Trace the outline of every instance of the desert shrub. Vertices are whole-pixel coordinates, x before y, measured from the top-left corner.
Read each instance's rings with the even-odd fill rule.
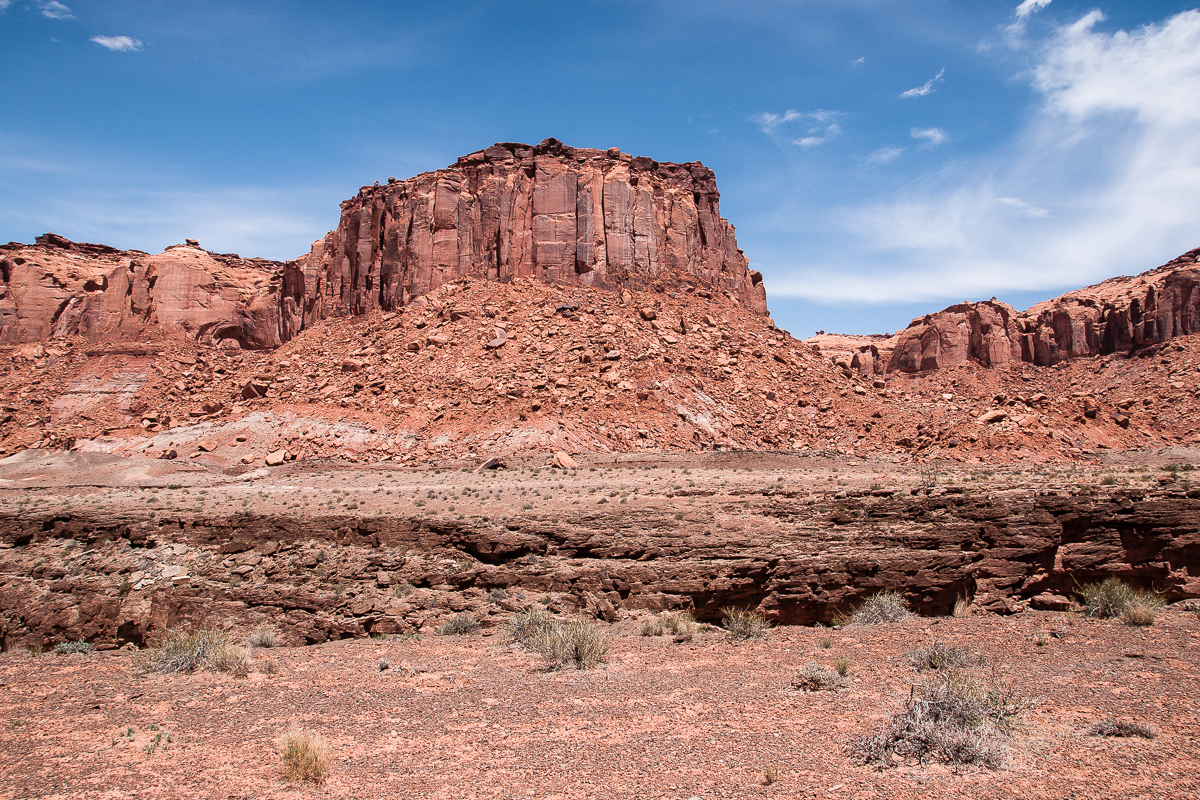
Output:
[[[849,624],[878,624],[902,622],[911,618],[915,615],[909,610],[907,603],[901,593],[897,591],[881,591],[869,597],[851,613],[849,620]]]
[[[880,733],[859,739],[850,746],[850,755],[862,764],[890,765],[894,755],[923,762],[933,760],[956,765],[975,765],[993,769],[1003,764],[1006,751],[1004,740],[1016,725],[1026,704],[1010,687],[1001,683],[994,674],[986,676],[966,671],[950,670],[931,673],[920,686],[915,687],[904,708],[896,713]]]
[[[809,662],[798,669],[792,683],[794,688],[804,691],[836,691],[846,685],[848,681],[844,675],[833,669],[820,665],[813,661]]]
[[[526,646],[543,656],[549,669],[586,669],[594,667],[607,660],[611,644],[610,640],[602,635],[592,622],[573,620],[566,621],[554,620],[551,624],[536,632]]]
[[[762,637],[768,626],[768,622],[763,614],[754,610],[728,606],[721,609],[723,617],[721,625],[726,630],[728,638],[735,640],[743,640]]]
[[[199,669],[211,669],[230,672],[236,676],[245,675],[249,668],[249,659],[244,650],[233,643],[228,633],[211,627],[205,627],[192,631],[168,629],[160,643],[140,653],[135,665],[140,672],[171,673],[189,673]]]
[[[643,620],[641,630],[642,636],[661,636],[668,632],[674,635],[689,635],[695,633],[696,625],[694,617],[689,611],[684,610],[670,614],[664,617],[660,616],[650,617]]]
[[[1085,612],[1090,616],[1103,618],[1120,617],[1128,624],[1143,626],[1153,625],[1159,610],[1164,604],[1162,598],[1150,592],[1138,591],[1116,577],[1109,577],[1102,581],[1085,585],[1079,588],[1078,592],[1083,601]]]
[[[1158,613],[1164,604],[1164,600],[1160,597],[1151,593],[1137,592],[1133,600],[1128,603],[1121,613],[1121,618],[1126,624],[1138,626],[1150,626],[1155,623]]]
[[[1147,725],[1112,719],[1106,719],[1093,724],[1088,731],[1090,736],[1113,737],[1120,737],[1124,738],[1137,737],[1148,739],[1156,738],[1156,732]]]
[[[95,646],[91,643],[82,639],[72,642],[63,642],[55,645],[53,652],[57,655],[76,653],[89,653],[95,651]]]
[[[462,635],[472,633],[480,628],[480,622],[470,615],[465,613],[461,613],[452,617],[441,626],[437,632],[441,635]]]
[[[967,616],[971,607],[971,600],[964,596],[959,596],[955,602],[952,611],[952,616],[956,618],[962,618]]]
[[[838,656],[834,661],[834,669],[838,674],[839,676],[846,677],[851,673],[853,669],[852,664],[848,658],[844,656]]]
[[[920,672],[939,671],[964,668],[970,666],[975,659],[971,656],[969,649],[940,643],[935,640],[911,654],[914,666]]]
[[[212,655],[210,665],[213,670],[227,673],[238,678],[246,677],[251,670],[251,662],[248,652],[242,647],[229,643],[228,645],[217,649]]]
[[[506,599],[507,599],[508,595],[507,591],[502,588],[494,588],[489,591],[488,596],[490,602],[497,603]]]
[[[822,649],[831,649],[833,645],[833,638],[827,635],[822,637],[819,641],[819,647]]]
[[[512,640],[523,646],[528,646],[531,640],[556,622],[552,614],[544,608],[531,606],[517,613],[510,622],[508,628],[509,635]]]
[[[279,750],[283,765],[283,778],[289,782],[319,785],[324,783],[328,774],[330,758],[328,748],[322,737],[312,732],[301,730],[292,730],[282,736],[279,741]]]
[[[277,646],[277,636],[274,631],[266,628],[260,628],[252,633],[246,640],[246,646],[250,648],[260,648],[269,649]]]

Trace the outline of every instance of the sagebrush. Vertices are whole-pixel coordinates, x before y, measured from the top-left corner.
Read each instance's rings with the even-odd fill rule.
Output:
[[[244,677],[250,670],[249,656],[243,648],[234,643],[229,633],[212,627],[204,627],[191,631],[180,629],[168,629],[158,644],[142,652],[135,661],[135,668],[142,672],[169,673],[188,673],[203,669],[228,672],[238,677]]]
[[[1090,616],[1105,618],[1120,617],[1126,624],[1141,626],[1153,625],[1159,611],[1164,606],[1164,600],[1155,593],[1137,590],[1115,577],[1109,577],[1102,581],[1085,585],[1079,588],[1078,592],[1083,602],[1085,612]]]
[[[739,640],[744,640],[763,637],[768,627],[768,621],[762,613],[754,610],[728,606],[721,609],[723,619],[721,624],[730,639]]]
[[[548,669],[587,669],[595,667],[607,660],[612,641],[604,636],[593,622],[580,620],[561,620],[556,618],[545,609],[531,608],[517,614],[509,624],[509,635],[513,640],[544,658]]]
[[[907,602],[899,591],[881,591],[869,597],[850,614],[849,624],[864,625],[881,624],[903,622],[915,616],[909,608]]]
[[[838,671],[818,664],[814,661],[810,661],[798,669],[792,683],[793,687],[802,691],[835,691],[848,684],[848,679]]]

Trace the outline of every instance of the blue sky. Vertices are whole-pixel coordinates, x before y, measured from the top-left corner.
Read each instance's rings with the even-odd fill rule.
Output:
[[[536,142],[551,135],[575,146],[612,147],[666,161],[700,160],[717,171],[724,215],[737,226],[739,243],[765,279],[776,323],[803,337],[818,329],[858,333],[895,331],[915,316],[961,300],[997,297],[1021,308],[1070,288],[1147,269],[1200,244],[1200,15],[1193,3],[1050,0],[929,0],[509,2],[156,2],[128,0],[0,0],[0,241],[28,241],[49,229],[75,239],[154,251],[192,236],[211,250],[282,259],[295,257],[337,223],[339,203],[367,183],[438,168],[495,141]]]

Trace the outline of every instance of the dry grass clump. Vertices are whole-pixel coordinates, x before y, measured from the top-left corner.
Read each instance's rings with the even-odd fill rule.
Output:
[[[269,649],[277,647],[277,636],[274,631],[266,628],[260,628],[252,633],[246,640],[245,646],[249,648],[257,648]]]
[[[192,631],[173,629],[167,630],[161,642],[141,653],[134,666],[141,672],[170,673],[188,673],[201,669],[227,672],[237,677],[243,677],[250,672],[250,659],[245,649],[235,644],[228,633],[212,627],[205,627]]]
[[[471,633],[477,631],[480,627],[480,622],[470,615],[465,613],[461,613],[452,617],[437,630],[440,635],[462,635]]]
[[[296,729],[288,732],[281,737],[278,744],[283,766],[283,777],[287,782],[323,785],[329,772],[329,749],[320,735],[307,731]]]
[[[974,663],[978,663],[979,659],[971,655],[969,649],[940,643],[935,640],[911,654],[914,665],[919,672],[940,671],[965,668]]]
[[[691,612],[684,610],[664,616],[649,617],[643,620],[641,630],[642,636],[662,636],[669,632],[674,635],[692,635],[696,629],[696,622]]]
[[[1136,590],[1116,577],[1109,577],[1103,581],[1082,586],[1078,590],[1084,604],[1085,612],[1090,616],[1104,618],[1121,617],[1126,624],[1141,626],[1153,626],[1159,611],[1164,605],[1163,599],[1154,593]]]
[[[903,622],[915,616],[909,609],[906,601],[901,593],[897,591],[881,591],[869,597],[851,613],[848,624],[867,625]]]
[[[82,639],[75,641],[71,641],[59,643],[54,646],[53,651],[55,655],[74,654],[84,654],[92,652],[96,649],[93,644]]]
[[[541,655],[546,660],[548,669],[586,669],[595,667],[607,660],[612,641],[601,634],[595,624],[587,621],[555,619],[546,609],[530,608],[518,613],[509,624],[509,634],[512,639],[528,649]]]
[[[840,671],[820,665],[813,661],[809,661],[805,666],[799,668],[792,682],[793,687],[802,691],[836,691],[846,685],[849,681]]]
[[[1003,764],[1006,754],[1005,739],[1017,724],[1021,713],[1029,705],[993,675],[988,676],[961,670],[931,672],[922,684],[914,688],[904,708],[895,714],[885,729],[877,734],[860,739],[851,745],[850,754],[857,762],[889,767],[896,756],[923,762],[934,760],[953,765],[972,765],[995,769]]]
[[[1149,726],[1143,724],[1111,719],[1106,719],[1093,724],[1088,731],[1091,736],[1114,737],[1120,737],[1124,738],[1137,737],[1148,739],[1156,738],[1156,732]]]
[[[726,630],[728,638],[734,640],[744,640],[763,637],[768,626],[767,618],[761,613],[753,610],[729,606],[720,609],[723,616],[721,625]]]

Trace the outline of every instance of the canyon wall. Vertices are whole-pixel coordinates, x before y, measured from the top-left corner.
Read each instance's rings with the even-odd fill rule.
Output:
[[[1048,367],[1070,358],[1131,351],[1176,337],[1200,332],[1200,249],[1193,250],[1154,270],[1132,277],[1118,277],[1038,304],[1022,313],[997,300],[959,304],[913,321],[908,328],[895,336],[889,360],[862,358],[862,369],[879,374],[886,372],[920,372],[953,366],[974,360],[988,367],[1016,360]]]
[[[340,224],[289,269],[284,280],[284,320],[290,332],[325,317],[395,309],[445,283],[470,274],[501,282],[530,277],[558,285],[580,285],[609,289],[675,290],[681,282],[726,292],[762,316],[768,312],[760,273],[749,270],[747,257],[738,249],[733,227],[720,216],[714,172],[698,162],[682,164],[662,163],[618,151],[570,148],[550,138],[536,146],[502,143],[463,157],[449,168],[386,184],[364,187],[356,197],[343,203]]]

